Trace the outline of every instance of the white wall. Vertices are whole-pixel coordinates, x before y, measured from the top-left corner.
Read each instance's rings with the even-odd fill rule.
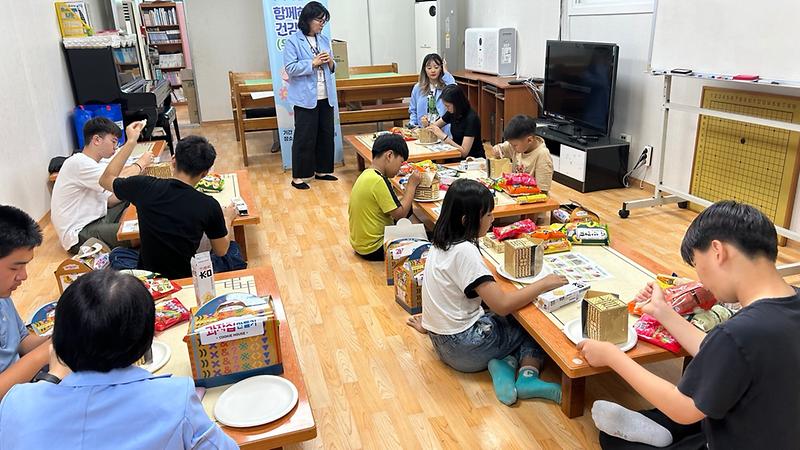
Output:
[[[544,66],[546,39],[559,39],[560,13],[561,9],[560,0],[466,0],[466,27],[512,27],[517,29],[517,73],[521,75],[542,77],[544,73]]]
[[[75,144],[70,125],[70,113],[74,105],[57,21],[52,0],[30,0],[17,3],[0,15],[0,35],[4,43],[0,48],[0,79],[3,87],[0,91],[0,149],[0,177],[3,181],[0,191],[0,204],[12,204],[24,210],[37,220],[43,217],[49,209],[50,195],[47,185],[47,167],[51,157],[71,154]],[[23,39],[19,36],[36,36],[31,39]]]
[[[415,61],[414,22],[414,2],[410,0],[369,0],[369,23],[371,39],[370,40],[372,60],[370,64],[375,65],[381,64],[398,63],[398,72],[403,73],[417,73],[419,69]]]

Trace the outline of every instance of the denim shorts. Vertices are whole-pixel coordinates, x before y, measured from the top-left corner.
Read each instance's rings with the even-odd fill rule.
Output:
[[[486,370],[490,360],[503,358],[509,355],[515,356],[519,359],[530,356],[539,359],[543,359],[545,353],[521,325],[511,316],[499,316],[493,312],[489,312],[481,317],[478,321],[465,331],[452,335],[440,335],[430,332],[428,334],[435,350],[441,360],[452,368],[461,372],[476,372]]]

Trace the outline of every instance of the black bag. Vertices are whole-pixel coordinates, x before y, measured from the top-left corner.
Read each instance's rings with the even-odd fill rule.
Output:
[[[67,158],[68,157],[59,156],[51,159],[49,163],[48,170],[49,173],[54,173],[59,172]]]

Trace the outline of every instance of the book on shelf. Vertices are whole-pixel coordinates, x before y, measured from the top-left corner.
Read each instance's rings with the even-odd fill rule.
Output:
[[[147,27],[167,25],[178,25],[176,13],[174,6],[169,8],[158,8],[143,10],[142,13],[142,19]]]
[[[157,43],[169,41],[170,39],[167,32],[161,31],[147,31],[147,38],[150,43]]]
[[[182,82],[179,72],[174,71],[172,72],[165,72],[164,75],[164,79],[168,80],[171,86],[175,86],[183,84],[182,83]]]
[[[182,67],[184,64],[183,53],[176,53],[174,54],[159,54],[159,63],[158,65],[162,68],[171,68]]]
[[[171,94],[172,98],[172,101],[177,102],[185,102],[186,100],[185,96],[184,95],[182,87],[178,87],[173,89]]]

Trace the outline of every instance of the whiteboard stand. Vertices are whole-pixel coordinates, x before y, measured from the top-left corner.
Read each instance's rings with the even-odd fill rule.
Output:
[[[706,207],[711,206],[713,202],[696,196],[677,188],[671,187],[664,184],[664,173],[667,144],[667,134],[670,111],[674,111],[700,114],[738,121],[800,132],[800,124],[795,124],[732,113],[672,102],[671,98],[672,78],[676,76],[683,76],[660,71],[654,71],[653,75],[663,75],[664,79],[663,98],[663,119],[661,129],[661,149],[659,156],[660,163],[653,197],[638,200],[623,202],[618,214],[623,219],[628,218],[632,209],[666,205],[676,203],[683,208],[687,207],[690,202]],[[779,273],[784,277],[800,273],[800,263],[792,263],[778,266]],[[800,242],[800,233],[779,226],[775,226],[778,235],[782,236],[794,241]],[[742,81],[726,79],[726,76],[719,76],[715,81],[742,83]],[[783,83],[778,86],[800,88],[800,86],[790,83]],[[689,75],[685,77],[697,78],[697,76]],[[764,86],[774,86],[765,83]]]

